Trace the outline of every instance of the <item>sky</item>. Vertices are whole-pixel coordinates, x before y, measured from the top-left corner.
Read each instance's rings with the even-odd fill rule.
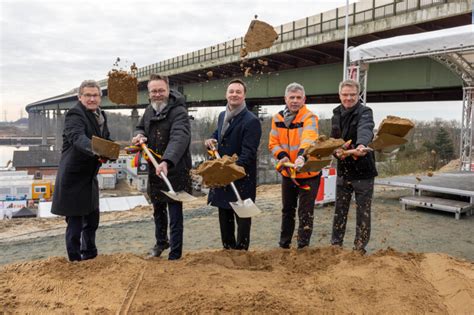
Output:
[[[78,86],[82,80],[89,79],[101,80],[106,78],[117,57],[135,64],[140,67],[243,36],[255,14],[261,20],[276,26],[345,5],[346,0],[296,0],[233,0],[182,0],[178,1],[158,0],[115,1],[107,0],[85,0],[79,1],[57,0],[0,0],[0,121],[18,119],[22,115],[26,118],[26,112],[22,111],[27,104],[66,92]]]

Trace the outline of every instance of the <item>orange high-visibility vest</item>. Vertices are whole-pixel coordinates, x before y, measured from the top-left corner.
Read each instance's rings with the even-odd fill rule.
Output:
[[[295,162],[296,158],[318,138],[318,117],[305,106],[307,105],[303,105],[288,128],[284,123],[283,111],[280,112],[274,115],[272,119],[272,128],[269,135],[269,149],[275,158],[278,159],[280,153],[284,152],[289,158],[291,162]],[[307,172],[303,173],[297,173],[297,178],[307,178],[316,176],[320,172]],[[285,171],[281,173],[287,177],[291,176]]]

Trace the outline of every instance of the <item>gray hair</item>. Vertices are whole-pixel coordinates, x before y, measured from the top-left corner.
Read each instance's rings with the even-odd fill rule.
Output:
[[[84,80],[80,85],[78,89],[78,95],[81,96],[84,88],[86,87],[93,88],[97,88],[99,92],[99,95],[102,96],[102,91],[99,84],[94,80]]]
[[[285,90],[285,96],[287,96],[290,92],[301,91],[305,96],[305,91],[303,86],[301,84],[294,82],[288,85]]]
[[[340,81],[339,88],[339,92],[341,92],[342,88],[346,86],[353,87],[357,89],[357,93],[361,92],[360,91],[360,85],[357,81],[350,79],[348,79],[341,82]]]

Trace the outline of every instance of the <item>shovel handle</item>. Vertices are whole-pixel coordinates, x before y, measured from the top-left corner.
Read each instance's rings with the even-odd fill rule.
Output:
[[[231,181],[230,185],[235,194],[237,198],[239,203],[242,203],[242,200],[238,191],[233,181],[232,183]],[[210,149],[212,150],[217,158],[221,158],[221,157],[214,145],[211,145]]]
[[[147,147],[145,143],[143,143],[142,142],[141,147],[145,152],[150,160],[151,160],[152,164],[156,167],[154,168],[158,168],[158,163]]]
[[[175,194],[176,194],[176,193],[173,188],[166,175],[162,172],[160,172],[160,175],[161,177],[165,182],[169,189],[170,193]]]
[[[141,146],[143,150],[144,150],[148,157],[151,161],[155,168],[158,168],[158,163],[155,158],[150,152],[145,143],[142,143]],[[176,194],[171,184],[166,176],[163,172],[159,172],[161,177],[165,182],[169,189],[171,193]]]

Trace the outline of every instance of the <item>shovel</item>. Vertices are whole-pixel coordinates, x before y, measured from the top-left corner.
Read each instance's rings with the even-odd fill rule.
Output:
[[[166,176],[162,171],[160,174],[161,177],[165,182],[169,189],[169,192],[164,191],[162,190],[163,193],[170,198],[177,201],[182,202],[192,201],[197,199],[197,198],[184,191],[179,192],[175,192],[171,184]],[[147,147],[146,144],[142,143],[141,146],[143,150],[144,150],[155,167],[156,168],[158,168],[158,163],[154,157],[150,152]]]
[[[97,154],[98,156],[106,158],[110,160],[117,160],[119,155],[120,148],[120,144],[99,137],[93,136],[92,135],[91,145],[93,153]]]
[[[233,209],[240,218],[249,218],[258,214],[262,211],[255,205],[253,201],[249,198],[242,200],[238,191],[234,183],[232,181],[230,184],[233,191],[237,199],[237,202],[229,202],[229,203]],[[217,158],[221,158],[219,154],[214,146],[212,146],[211,149],[214,153]]]

